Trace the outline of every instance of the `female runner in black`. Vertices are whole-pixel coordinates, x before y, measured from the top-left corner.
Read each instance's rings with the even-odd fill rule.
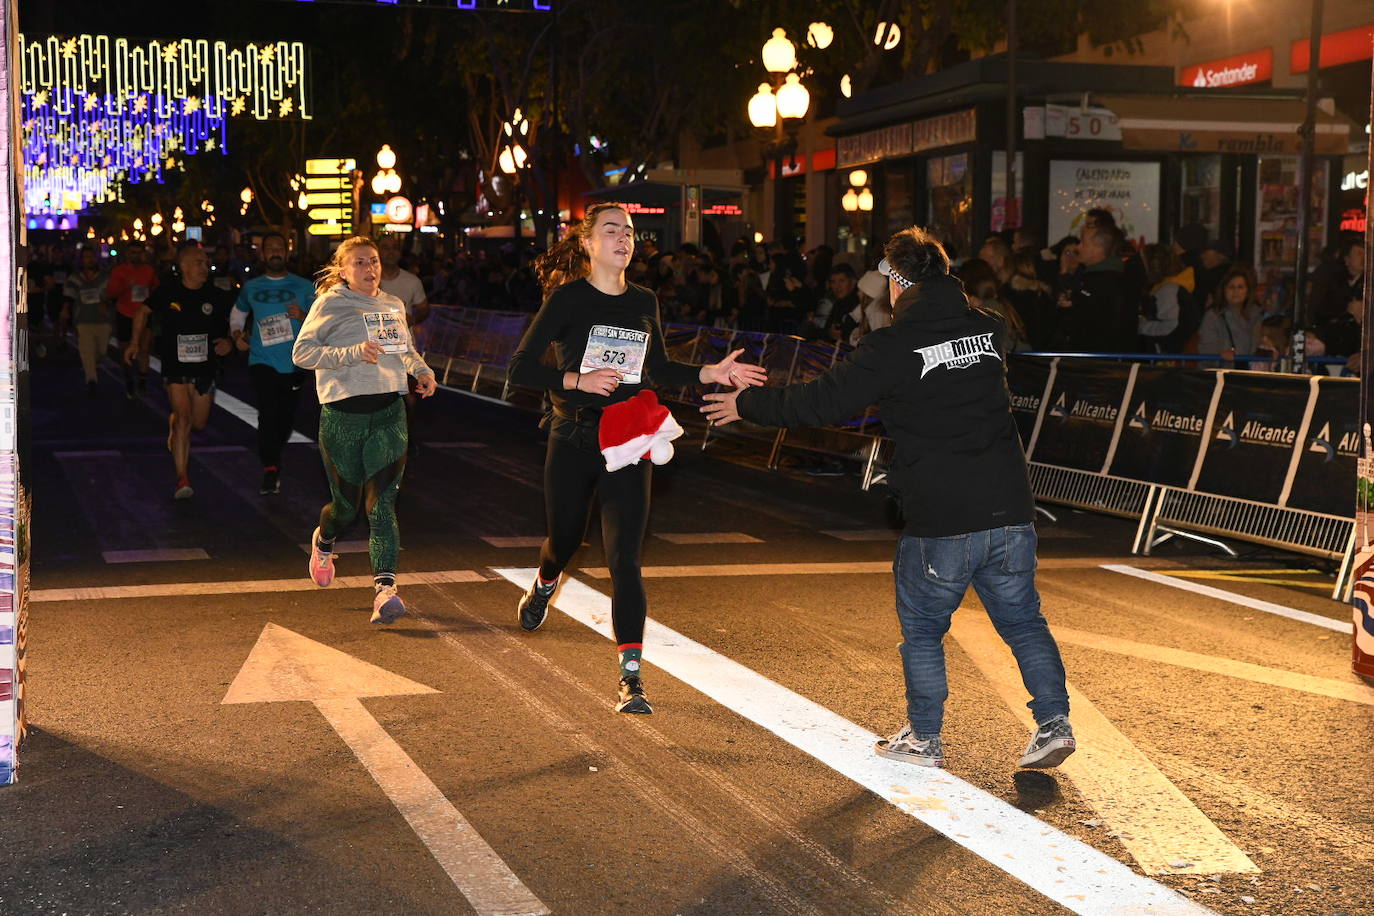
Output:
[[[539,260],[537,267],[547,298],[512,357],[509,377],[513,384],[548,390],[552,404],[545,469],[545,499],[548,536],[542,545],[538,575],[519,603],[519,624],[527,631],[535,630],[546,620],[548,605],[560,576],[583,541],[594,493],[599,492],[604,546],[613,587],[612,622],[618,650],[620,675],[617,712],[652,713],[639,674],[647,606],[640,571],[641,548],[647,525],[652,464],[646,460],[608,473],[597,439],[602,408],[626,400],[650,385],[670,388],[698,384],[763,385],[767,374],[761,367],[737,363],[738,349],[715,365],[694,366],[667,359],[656,297],[650,290],[626,282],[625,272],[634,250],[634,226],[630,215],[614,203],[591,206],[581,223]],[[540,364],[548,345],[553,344],[556,366]]]

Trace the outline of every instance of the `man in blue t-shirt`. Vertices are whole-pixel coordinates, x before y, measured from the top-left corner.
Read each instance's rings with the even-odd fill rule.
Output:
[[[262,240],[261,250],[266,270],[264,274],[245,282],[230,317],[231,333],[239,349],[249,351],[249,371],[259,411],[258,436],[260,459],[263,466],[261,494],[274,494],[280,491],[279,467],[283,449],[292,432],[295,412],[306,375],[292,363],[292,350],[306,313],[315,297],[314,285],[306,279],[286,270],[287,242],[281,234],[271,233]]]

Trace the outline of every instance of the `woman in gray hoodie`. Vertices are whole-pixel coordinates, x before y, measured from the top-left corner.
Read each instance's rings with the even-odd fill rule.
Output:
[[[355,522],[360,509],[365,509],[370,527],[369,551],[375,586],[373,623],[391,624],[406,612],[395,588],[399,534],[394,506],[407,456],[407,430],[402,396],[407,390],[407,372],[416,378],[418,395],[429,398],[436,389],[434,374],[414,349],[402,301],[380,290],[381,261],[373,240],[357,236],[342,243],[320,276],[317,297],[293,346],[293,361],[298,367],[315,371],[320,410],[319,447],[331,489],[331,502],[323,508],[311,541],[310,576],[322,588],[334,581],[334,540]]]

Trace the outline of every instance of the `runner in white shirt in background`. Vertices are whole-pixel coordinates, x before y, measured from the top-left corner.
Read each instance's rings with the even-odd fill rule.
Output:
[[[428,318],[430,307],[423,284],[417,275],[400,268],[402,249],[400,241],[394,235],[386,234],[377,241],[382,265],[380,285],[381,290],[400,299],[405,306],[412,339],[417,341],[416,350],[423,350],[423,331],[417,333],[418,327]],[[418,451],[419,444],[413,432],[414,413],[417,400],[415,393],[416,379],[408,376],[409,391],[404,396],[408,429],[409,455],[414,456]]]

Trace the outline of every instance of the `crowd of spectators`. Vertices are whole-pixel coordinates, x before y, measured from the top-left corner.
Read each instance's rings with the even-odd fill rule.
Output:
[[[1292,336],[1291,302],[1263,296],[1253,267],[1232,260],[1229,248],[1195,225],[1179,227],[1170,243],[1133,245],[1106,210],[1088,211],[1080,235],[1065,237],[1046,248],[1028,229],[987,236],[974,256],[955,260],[955,271],[973,304],[1005,315],[1015,350],[1096,353],[1218,354],[1224,365],[1278,366]],[[892,321],[885,280],[858,256],[819,246],[806,251],[786,242],[751,244],[741,240],[726,254],[688,243],[666,252],[647,238],[639,243],[626,276],[658,294],[663,321],[772,333],[847,344]],[[533,312],[540,306],[541,292],[532,267],[538,248],[474,247],[449,256],[410,250],[401,265],[420,277],[431,304]],[[1350,233],[1337,239],[1312,272],[1308,291],[1307,353],[1313,356],[1352,357],[1360,348],[1365,253],[1361,238]],[[32,248],[28,272],[30,326],[66,333],[75,307],[64,279],[80,267],[78,246],[40,245]],[[239,285],[261,269],[252,246],[220,244],[211,248],[212,278],[219,285]],[[157,250],[153,262],[163,274],[171,274],[170,250]],[[312,277],[315,264],[295,262],[292,271]]]

